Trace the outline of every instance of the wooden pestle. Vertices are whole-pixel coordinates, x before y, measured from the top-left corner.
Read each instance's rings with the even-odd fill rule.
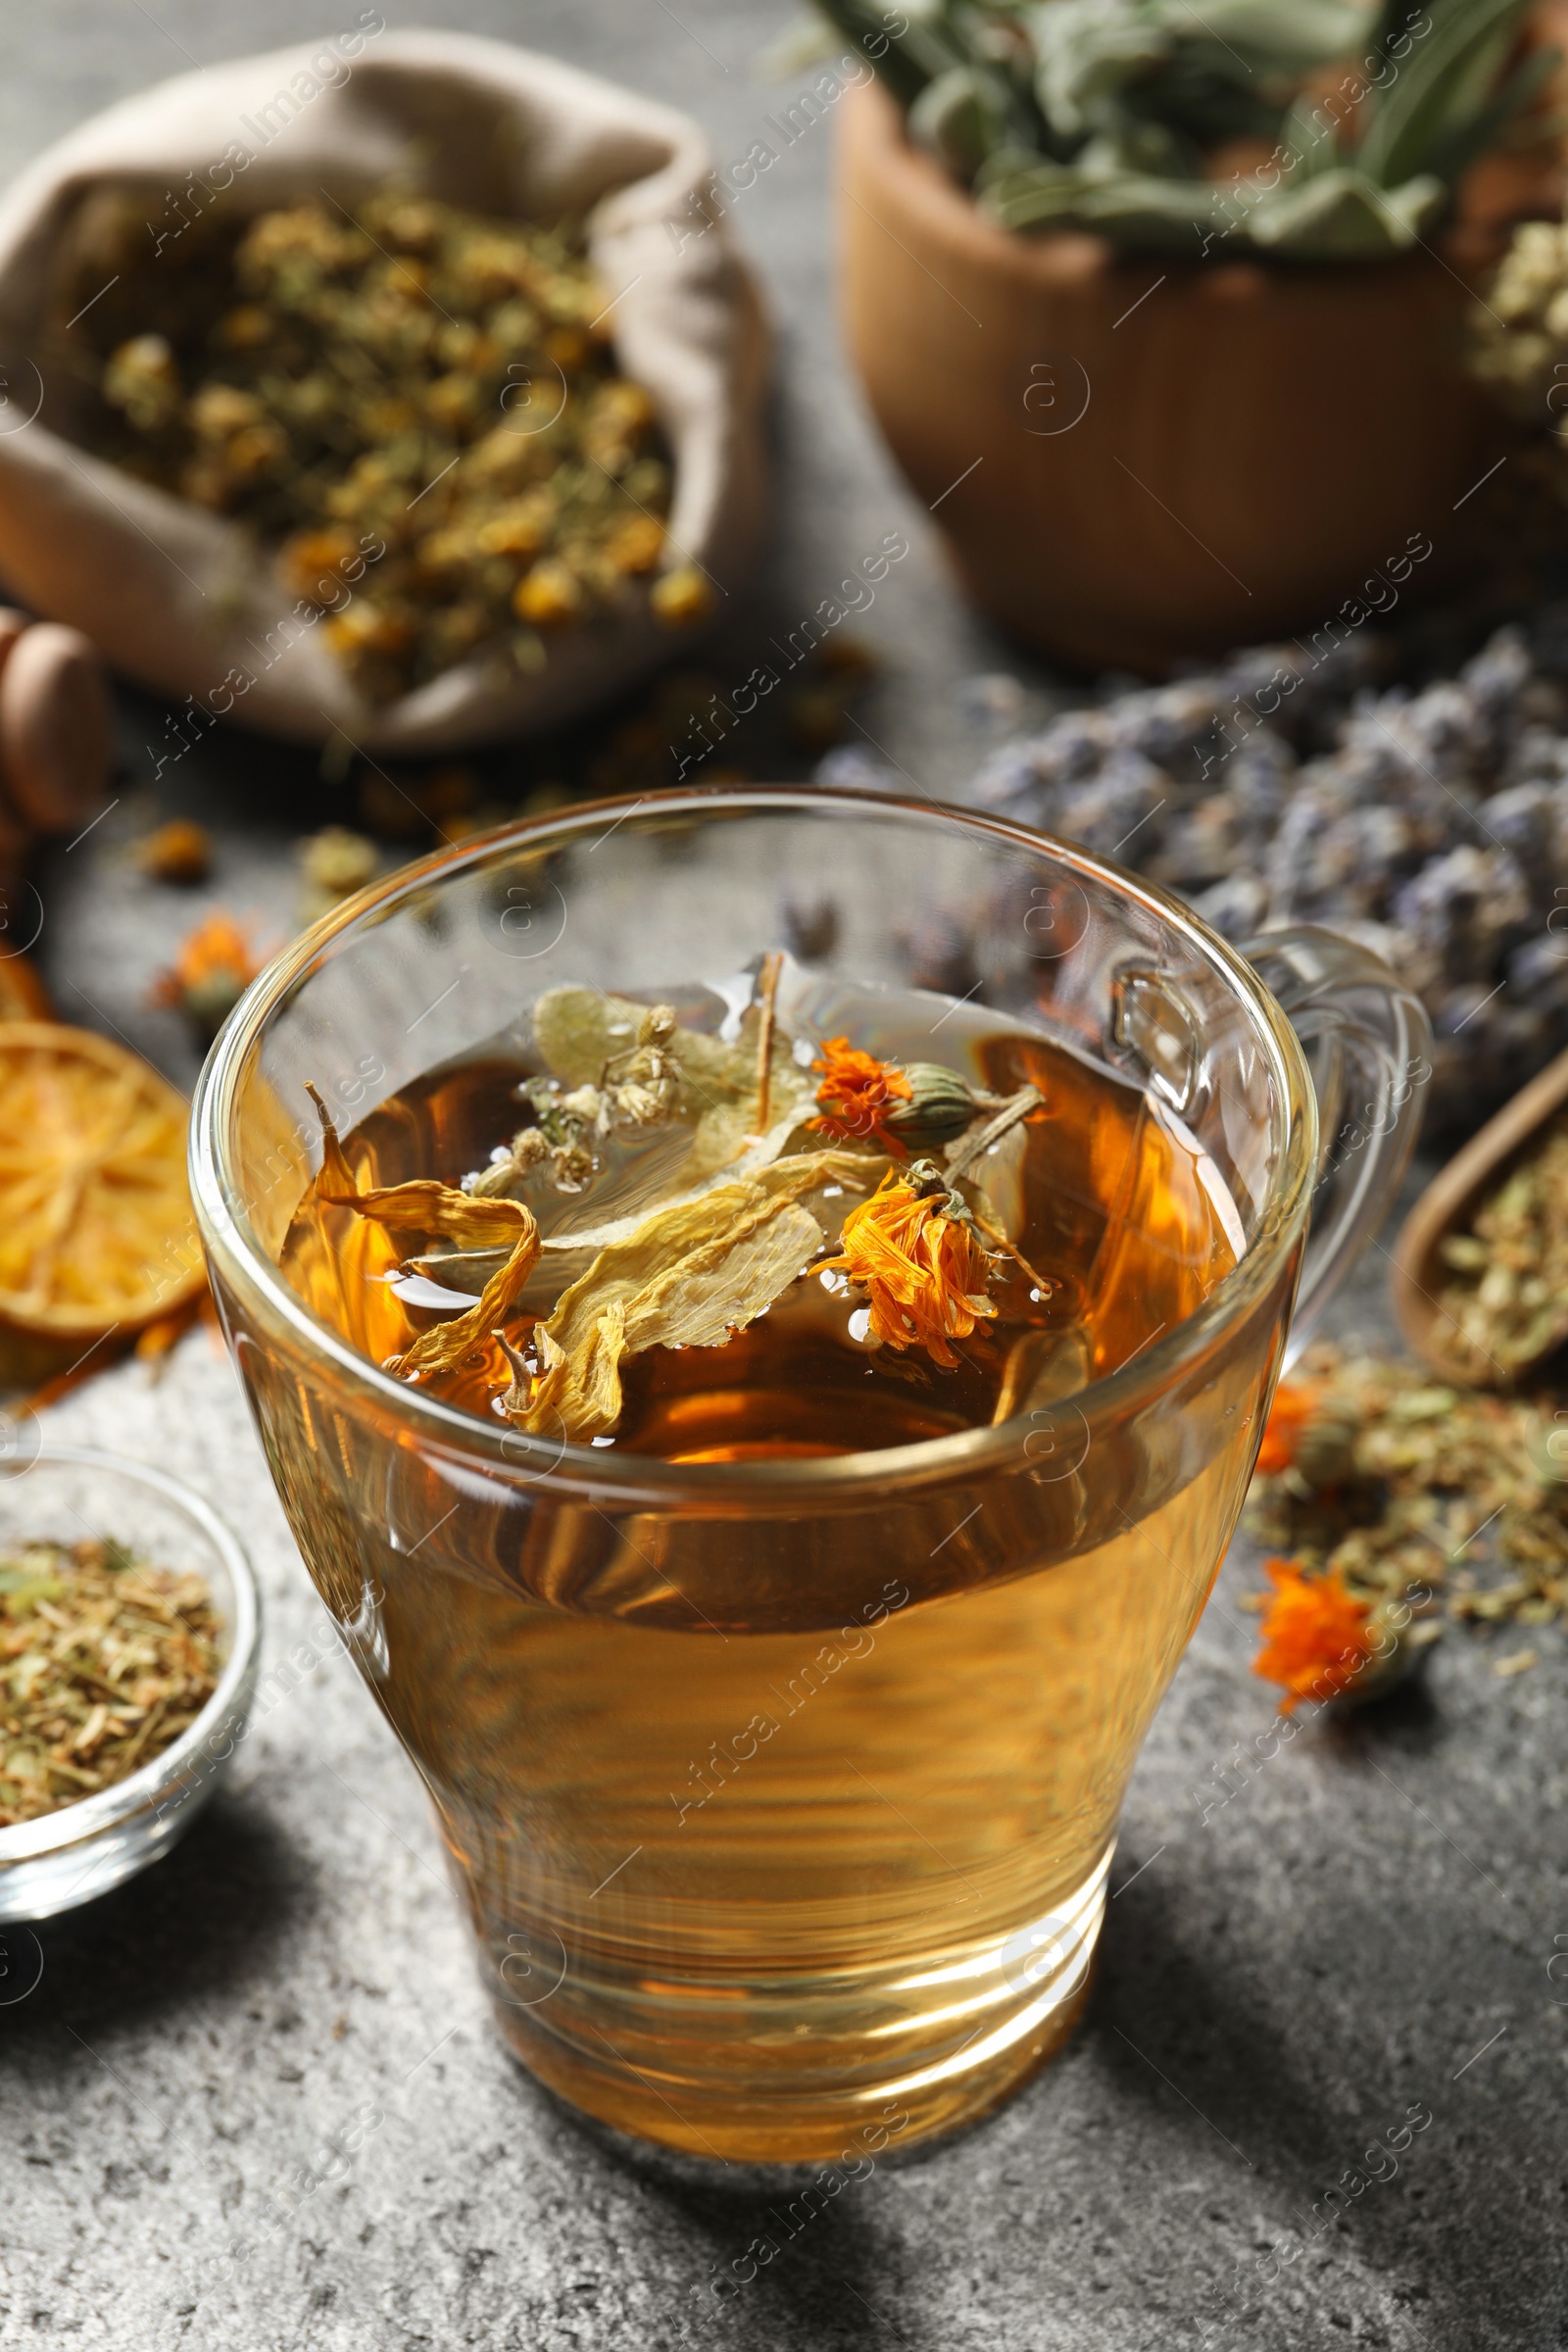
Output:
[[[76,834],[102,803],[114,757],[113,711],[103,662],[89,639],[74,628],[48,621],[34,621],[16,609],[0,608],[0,949],[11,929],[25,856],[37,834]]]

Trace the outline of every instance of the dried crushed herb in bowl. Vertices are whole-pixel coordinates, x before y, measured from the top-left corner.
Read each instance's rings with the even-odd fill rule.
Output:
[[[577,226],[496,219],[390,188],[348,207],[316,193],[247,219],[218,210],[170,255],[129,265],[82,322],[94,349],[87,445],[140,478],[251,527],[272,549],[284,590],[321,614],[324,639],[366,698],[384,704],[484,653],[528,673],[544,665],[549,638],[606,611],[640,605],[673,627],[703,618],[712,594],[701,570],[668,563],[665,529],[672,466],[649,393],[618,372],[611,347],[611,299],[590,269]]]
[[[216,1689],[221,1629],[202,1578],[162,1568],[115,1541],[85,1540],[73,1544],[42,1539],[0,1547],[0,1828],[35,1820],[121,1782],[168,1748],[194,1722]]]
[[[1484,1195],[1465,1230],[1450,1231],[1438,1246],[1438,1257],[1450,1275],[1440,1296],[1446,1349],[1458,1357],[1472,1356],[1471,1377],[1515,1376],[1568,1341],[1568,1113],[1554,1119],[1520,1160]]]

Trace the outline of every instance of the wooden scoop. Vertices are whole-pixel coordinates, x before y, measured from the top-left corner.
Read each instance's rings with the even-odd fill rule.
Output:
[[[1447,1163],[1421,1195],[1401,1229],[1393,1253],[1392,1298],[1403,1336],[1414,1352],[1442,1378],[1474,1387],[1505,1388],[1532,1368],[1528,1364],[1493,1367],[1461,1344],[1453,1318],[1438,1302],[1452,1275],[1438,1255],[1443,1241],[1452,1230],[1467,1229],[1482,1195],[1491,1192],[1537,1141],[1543,1128],[1568,1103],[1568,1052],[1562,1053],[1529,1083]]]

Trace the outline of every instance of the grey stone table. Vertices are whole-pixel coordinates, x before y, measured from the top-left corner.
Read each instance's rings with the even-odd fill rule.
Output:
[[[1358,2342],[1405,2352],[1563,2344],[1568,1991],[1546,1969],[1568,1937],[1561,1640],[1548,1630],[1533,1672],[1499,1681],[1486,1646],[1449,1636],[1423,1694],[1336,1728],[1321,1722],[1250,1776],[1226,1765],[1271,1719],[1238,1599],[1257,1584],[1255,1559],[1237,1546],[1131,1787],[1096,1999],[1075,2045],[998,2118],[949,2147],[880,2163],[722,2307],[705,2289],[781,2200],[775,2181],[634,2154],[586,2131],[518,2073],[494,2039],[418,1785],[348,1668],[316,1647],[322,1627],[226,1363],[197,1332],[155,1386],[138,1367],[116,1368],[54,1409],[53,1429],[164,1463],[209,1494],[252,1543],[267,1592],[269,1674],[290,1655],[321,1662],[277,1683],[233,1783],[170,1860],[119,1894],[41,1929],[42,1982],[0,2012],[0,2343],[62,2339],[114,2352],[402,2352],[416,2346],[557,2352],[706,2342],[766,2352],[900,2343],[927,2352],[1132,2352],[1211,2342],[1239,2352],[1305,2352]],[[767,280],[779,331],[780,508],[761,582],[725,624],[733,657],[812,608],[852,557],[896,526],[914,549],[862,629],[888,666],[860,717],[876,746],[925,790],[956,794],[981,748],[958,682],[1005,667],[1039,710],[1054,687],[987,635],[953,595],[925,519],[891,474],[839,358],[831,316],[827,129],[802,141],[737,210],[737,226]],[[10,0],[0,90],[0,170],[10,171],[84,114],[172,72],[320,30],[331,15],[298,0]],[[632,81],[698,114],[723,157],[740,156],[782,96],[758,62],[790,14],[759,0],[464,0],[410,10],[385,0],[388,20],[458,24],[522,39]],[[145,819],[156,706],[125,695],[122,807],[43,874],[43,960],[66,1013],[125,1034],[186,1085],[195,1063],[173,1016],[145,1008],[146,982],[194,907],[132,877],[122,844]],[[200,812],[221,843],[213,894],[279,932],[293,916],[292,838],[336,810],[310,759],[220,735],[180,766],[161,806]],[[1327,2192],[1414,2107],[1432,2120],[1337,2219]],[[1349,1312],[1376,1335],[1386,1314],[1374,1281]],[[733,756],[760,773],[776,747],[736,744]],[[511,780],[520,794],[538,772],[519,752]]]

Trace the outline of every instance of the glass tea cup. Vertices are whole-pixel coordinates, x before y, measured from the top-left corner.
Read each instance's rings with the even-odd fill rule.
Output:
[[[1358,947],[1308,928],[1268,934],[1246,958],[1161,891],[1073,847],[982,815],[849,792],[743,789],[574,808],[441,852],[370,888],[281,955],[251,988],[207,1063],[193,1118],[193,1187],[221,1314],[292,1528],[319,1592],[430,1791],[502,2033],[519,2059],[562,2095],[612,2126],[702,2155],[800,2162],[949,2131],[995,2105],[1066,2037],[1084,2002],[1124,1788],[1150,1720],[1201,1612],[1247,1490],[1275,1377],[1385,1209],[1410,1148],[1430,1037],[1421,1005]],[[1001,1026],[1048,1040],[1113,1080],[1203,1155],[1237,1256],[1193,1311],[1068,1395],[1039,1383],[1001,1423],[869,1450],[693,1462],[526,1436],[393,1378],[309,1303],[279,1266],[292,1219],[320,1159],[306,1083],[318,1087],[346,1132],[391,1102],[429,1173],[440,1145],[393,1101],[419,1079],[525,1032],[530,1003],[563,982],[657,1000],[674,984],[752,970],[794,916],[820,1009],[920,987],[933,940],[965,943],[959,986],[920,998],[939,1051]]]

